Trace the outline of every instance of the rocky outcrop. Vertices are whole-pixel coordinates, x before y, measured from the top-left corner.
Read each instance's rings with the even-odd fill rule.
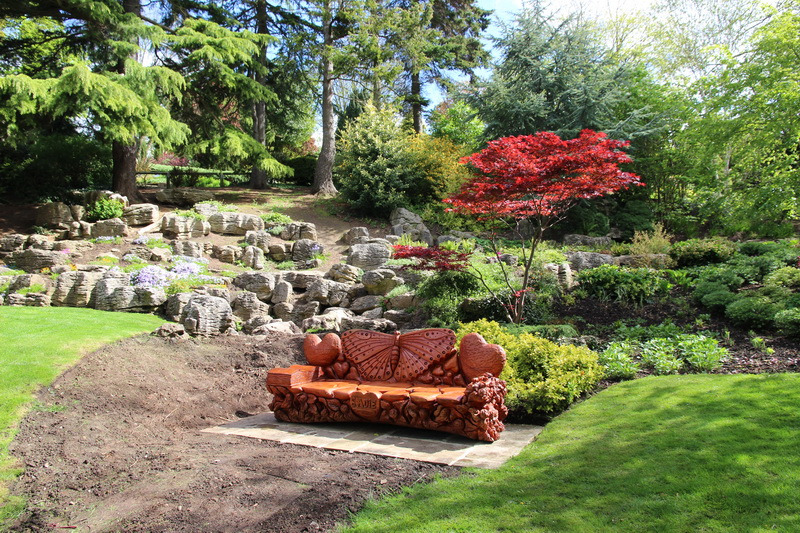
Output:
[[[229,303],[224,299],[209,295],[193,294],[185,305],[181,315],[180,322],[188,333],[194,335],[211,336],[235,332],[235,322],[233,312]]]
[[[233,281],[233,285],[247,291],[255,293],[259,299],[265,302],[269,302],[272,295],[272,292],[276,285],[275,277],[271,274],[260,272],[246,272],[237,276]]]
[[[214,195],[211,191],[184,188],[163,189],[156,193],[156,200],[160,203],[181,206],[192,206],[197,203],[200,202],[213,200]]]
[[[404,284],[404,279],[397,276],[393,270],[387,269],[377,269],[365,273],[361,281],[369,294],[374,295],[385,295],[398,286]]]
[[[394,310],[405,310],[410,308],[419,307],[419,302],[416,296],[413,292],[406,292],[385,300],[387,309]]]
[[[382,296],[372,295],[366,295],[368,296],[363,296],[356,299],[350,304],[349,309],[357,314],[361,314],[367,311],[381,307],[383,300]]]
[[[285,334],[300,334],[302,332],[298,326],[292,322],[288,322],[280,320],[274,320],[254,327],[248,332],[254,335]]]
[[[266,253],[269,251],[270,241],[271,235],[267,232],[263,230],[253,231],[246,231],[245,238],[245,243],[251,246],[254,246]]]
[[[35,293],[19,294],[14,293],[6,295],[4,305],[15,306],[40,307],[46,307],[50,306],[51,300],[50,296],[45,293]]]
[[[366,243],[369,239],[369,232],[368,228],[364,227],[353,227],[343,234],[340,241],[347,245],[360,244]]]
[[[614,257],[608,254],[604,254],[589,252],[567,252],[566,255],[573,271],[578,271],[597,267],[606,264],[614,264]]]
[[[124,209],[122,219],[124,222],[130,226],[146,226],[154,223],[159,219],[160,215],[159,207],[154,204],[145,203],[141,204],[133,204]]]
[[[242,264],[246,267],[258,270],[264,269],[265,265],[265,257],[264,253],[260,248],[253,246],[248,246],[244,248],[241,260]]]
[[[281,274],[281,279],[290,283],[294,289],[300,289],[305,290],[312,284],[318,280],[323,279],[324,275],[322,272],[316,271],[286,271]]]
[[[208,217],[211,231],[215,233],[234,235],[245,235],[249,231],[259,231],[264,229],[264,222],[259,216],[255,215],[233,212],[218,212]]]
[[[270,301],[274,304],[288,303],[292,301],[293,295],[293,287],[289,282],[281,280],[276,283],[271,295]]]
[[[409,235],[413,240],[427,243],[429,245],[433,245],[434,241],[431,233],[424,223],[420,216],[404,208],[395,208],[390,215],[390,222],[392,226],[392,233],[398,235]]]
[[[195,241],[185,240],[175,240],[172,245],[175,254],[189,257],[200,258],[204,257],[204,245]]]
[[[44,268],[51,268],[55,266],[65,264],[69,258],[68,254],[56,251],[41,250],[33,248],[29,248],[24,250],[13,252],[8,258],[8,262],[18,268],[26,272],[39,272]]]
[[[347,264],[366,270],[374,270],[383,266],[391,258],[392,250],[390,245],[379,242],[370,242],[372,243],[355,244],[350,247],[347,252]]]
[[[282,262],[290,258],[291,258],[291,253],[292,245],[288,243],[277,243],[268,245],[268,254],[272,260],[278,262]]]
[[[243,250],[241,247],[233,245],[226,245],[222,246],[214,246],[213,251],[213,256],[217,258],[221,262],[233,264],[240,260],[243,254]]]
[[[92,296],[95,308],[108,311],[145,312],[151,312],[165,303],[167,299],[163,287],[130,287],[130,274],[117,270],[110,270],[97,282]]]
[[[38,249],[43,250],[53,250],[56,244],[47,237],[48,236],[43,235],[33,234],[28,237],[26,243],[26,247]]]
[[[344,283],[356,283],[362,278],[364,271],[357,267],[342,263],[337,263],[332,266],[329,271],[325,274],[325,278]]]
[[[244,291],[237,294],[233,304],[233,314],[244,321],[247,321],[256,316],[268,316],[270,311],[270,306],[259,299],[257,294],[249,291]]]
[[[353,317],[354,313],[347,309],[339,307],[330,307],[321,314],[303,320],[300,328],[304,331],[311,329],[318,330],[339,332],[343,331],[342,323],[345,319]]]
[[[322,244],[313,240],[307,239],[300,239],[293,244],[291,259],[296,262],[306,262],[315,258],[315,256],[320,255],[324,253],[324,248]]]
[[[308,286],[307,290],[304,296],[305,300],[318,302],[323,306],[327,307],[334,306],[338,306],[342,304],[348,296],[350,285],[326,279],[319,279]]]
[[[52,295],[52,306],[58,306],[81,307],[93,307],[92,296],[95,286],[103,276],[102,272],[69,271],[60,274],[57,279],[55,289]]]
[[[560,264],[548,263],[543,265],[543,268],[553,273],[556,277],[560,285],[565,288],[568,289],[572,288],[575,284],[574,277],[570,264],[565,262]]]
[[[366,329],[388,333],[397,331],[397,325],[393,322],[386,319],[372,319],[360,316],[344,317],[341,324],[342,330],[355,329]]]
[[[67,230],[71,227],[71,223],[75,221],[71,210],[69,206],[62,202],[50,202],[39,207],[36,212],[36,225],[48,228]]]
[[[199,218],[193,217],[182,216],[171,213],[166,213],[162,219],[161,231],[165,235],[173,237],[177,239],[185,239],[202,237],[209,234],[210,230],[210,226],[208,222]]]
[[[165,319],[175,322],[180,321],[184,308],[194,293],[176,293],[178,294],[173,294],[168,297],[165,307]]]
[[[19,234],[12,234],[0,237],[0,254],[6,254],[16,251],[22,250],[27,238],[25,235]],[[1,258],[4,255],[0,255]]]
[[[316,227],[313,223],[305,222],[293,222],[286,225],[281,232],[280,236],[282,240],[295,241],[303,239],[307,239],[313,241],[317,240],[317,234]]]
[[[127,235],[128,231],[128,226],[121,218],[111,218],[113,219],[101,220],[91,225],[91,238],[106,237],[123,237]]]
[[[613,240],[609,236],[595,237],[578,234],[568,234],[564,236],[563,241],[565,245],[592,246],[609,246],[613,244]]]

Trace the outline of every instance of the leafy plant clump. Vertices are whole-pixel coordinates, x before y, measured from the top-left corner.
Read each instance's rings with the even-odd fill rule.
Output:
[[[612,379],[631,379],[640,368],[650,369],[655,375],[676,374],[680,372],[709,372],[717,369],[728,356],[728,350],[720,346],[716,339],[702,335],[692,334],[681,334],[668,337],[656,337],[642,342],[634,341],[619,341],[610,344],[600,356],[600,361],[606,369],[606,376]]]
[[[216,200],[208,200],[199,202],[195,205],[207,205],[211,206],[216,207],[219,212],[233,212],[238,211],[237,206],[232,204],[227,204],[223,202]]]
[[[662,224],[656,223],[653,230],[649,232],[645,231],[635,231],[632,242],[629,249],[629,254],[666,254],[670,253],[672,246],[671,241],[672,237],[664,228]]]
[[[503,346],[508,358],[508,363],[501,376],[508,384],[507,404],[512,412],[520,414],[551,416],[566,408],[583,394],[593,389],[605,373],[599,362],[597,354],[587,348],[570,345],[561,346],[550,341],[527,333],[512,335],[496,322],[483,320],[460,324],[456,333],[459,340],[468,333],[476,332],[482,335],[487,342]]]
[[[208,218],[206,216],[192,209],[186,210],[178,210],[172,211],[175,215],[186,218],[191,218],[204,221]]]
[[[676,262],[679,267],[704,265],[714,263],[721,263],[726,261],[732,257],[737,251],[737,246],[733,243],[725,239],[713,238],[715,239],[691,239],[673,244],[669,253]]]
[[[581,271],[577,277],[579,284],[579,294],[605,301],[617,301],[641,306],[646,302],[656,297],[667,294],[672,287],[671,283],[658,271],[646,268],[627,268],[610,265],[602,265],[598,267]]]
[[[105,197],[101,197],[87,208],[85,218],[90,222],[94,222],[100,220],[104,220],[123,217],[124,207],[123,203],[117,200]]]
[[[605,378],[615,380],[624,380],[634,378],[640,369],[640,365],[633,359],[636,352],[637,344],[628,342],[612,342],[604,351],[599,354],[599,362],[603,367],[605,371]]]
[[[283,231],[283,226],[288,225],[294,221],[288,216],[284,214],[276,212],[270,212],[259,215],[262,220],[268,225],[273,226],[278,225]]]

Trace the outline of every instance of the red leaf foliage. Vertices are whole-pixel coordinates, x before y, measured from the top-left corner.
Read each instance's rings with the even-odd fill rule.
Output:
[[[394,247],[394,253],[393,257],[396,259],[417,259],[416,263],[408,265],[404,265],[401,269],[425,270],[430,271],[464,271],[468,266],[469,254],[435,247],[419,247],[398,245]]]
[[[643,185],[639,176],[620,170],[619,165],[633,161],[622,149],[629,146],[628,142],[608,139],[606,134],[586,129],[576,139],[564,140],[551,132],[542,132],[532,135],[507,137],[491,141],[484,150],[462,159],[462,163],[469,163],[482,173],[464,185],[459,195],[443,200],[452,206],[450,210],[492,217],[510,217],[521,219],[532,217],[558,215],[565,212],[580,199],[589,199],[613,193],[633,185]]]

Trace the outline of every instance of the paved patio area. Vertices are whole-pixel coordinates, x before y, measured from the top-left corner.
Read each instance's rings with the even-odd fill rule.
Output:
[[[207,432],[256,438],[290,444],[295,444],[356,453],[366,453],[464,467],[497,468],[535,439],[542,430],[542,426],[509,424],[498,441],[491,443],[476,441],[445,433],[377,424],[333,423],[301,424],[278,421],[272,413],[268,412],[203,430]]]

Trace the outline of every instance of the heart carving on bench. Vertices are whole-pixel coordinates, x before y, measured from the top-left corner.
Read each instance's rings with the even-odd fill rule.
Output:
[[[463,337],[460,346],[460,352],[459,357],[463,374],[470,380],[480,376],[487,372],[496,377],[500,374],[506,361],[506,356],[505,352],[501,346],[487,343],[479,333],[470,333]]]
[[[358,415],[367,419],[375,419],[380,411],[380,398],[375,392],[365,392],[357,390],[350,394],[350,408]]]
[[[337,359],[341,352],[342,348],[341,340],[337,334],[329,333],[321,339],[316,335],[312,334],[307,336],[304,340],[303,347],[306,358],[309,364],[317,366],[327,366],[333,363]]]

